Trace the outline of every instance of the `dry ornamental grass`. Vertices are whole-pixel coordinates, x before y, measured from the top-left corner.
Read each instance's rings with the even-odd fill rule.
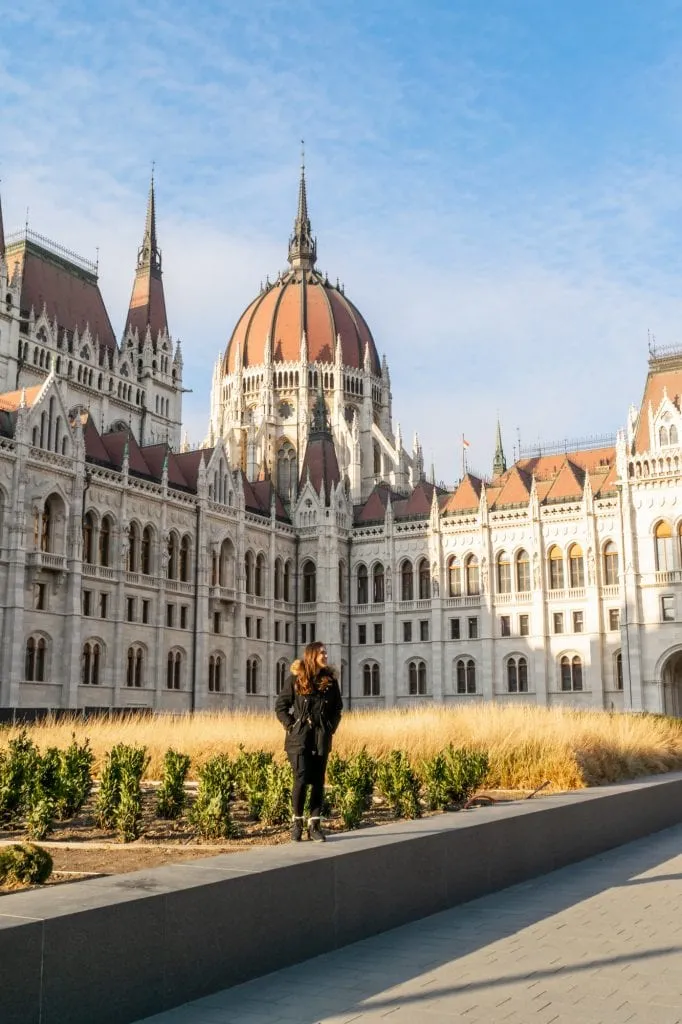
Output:
[[[675,720],[659,716],[508,707],[486,704],[468,708],[431,707],[420,709],[377,711],[345,713],[335,740],[335,750],[343,757],[365,748],[376,757],[395,749],[404,750],[413,762],[441,751],[449,744],[487,752],[491,764],[486,786],[501,789],[532,789],[549,780],[551,790],[562,791],[682,768],[682,725]],[[145,746],[150,757],[146,779],[160,779],[163,757],[170,746],[191,756],[190,778],[195,779],[197,766],[219,752],[237,756],[240,745],[249,750],[263,749],[283,756],[283,729],[274,716],[246,712],[189,714],[82,720],[77,717],[39,723],[29,728],[29,734],[42,750],[50,746],[68,747],[74,733],[79,741],[88,738],[96,758],[95,773],[99,774],[105,756],[117,742]],[[18,727],[0,730],[0,750],[19,732]]]

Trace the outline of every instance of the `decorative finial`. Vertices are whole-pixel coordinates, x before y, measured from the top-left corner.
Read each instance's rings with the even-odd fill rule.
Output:
[[[301,168],[297,214],[295,220],[293,233],[289,241],[289,261],[292,267],[304,269],[313,269],[316,259],[316,240],[312,237],[310,221],[308,214],[304,154],[304,149],[302,149]],[[302,148],[304,144],[302,139]]]

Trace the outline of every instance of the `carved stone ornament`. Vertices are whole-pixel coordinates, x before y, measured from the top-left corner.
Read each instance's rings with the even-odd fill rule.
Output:
[[[483,557],[481,564],[481,587],[483,594],[488,592],[489,575],[488,574],[488,565],[487,558]]]
[[[596,571],[595,556],[592,547],[590,547],[587,552],[588,574],[588,584],[593,586],[596,581]]]
[[[533,581],[535,590],[539,590],[541,586],[540,562],[538,553],[536,551],[533,556]]]

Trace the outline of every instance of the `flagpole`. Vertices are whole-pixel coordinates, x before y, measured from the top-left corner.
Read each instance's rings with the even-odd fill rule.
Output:
[[[462,432],[462,478],[463,480],[465,475],[466,469],[466,450],[464,442],[464,435]]]

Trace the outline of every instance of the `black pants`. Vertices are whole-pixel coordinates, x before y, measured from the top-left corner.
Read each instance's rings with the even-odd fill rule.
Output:
[[[321,816],[324,793],[324,784],[327,759],[327,755],[319,755],[313,751],[307,749],[297,753],[288,754],[293,771],[294,779],[292,795],[293,815],[299,817],[303,817],[307,787],[310,786],[310,817],[317,817]]]

